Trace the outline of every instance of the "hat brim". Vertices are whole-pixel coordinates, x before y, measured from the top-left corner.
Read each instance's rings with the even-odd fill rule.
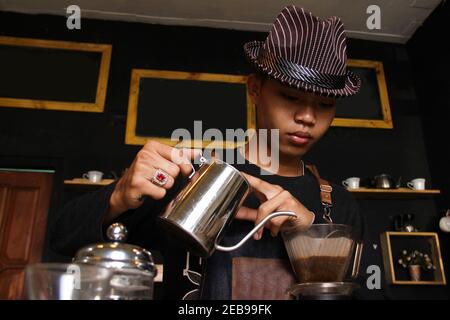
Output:
[[[259,62],[258,57],[263,44],[261,41],[254,41],[244,44],[244,51],[249,62],[252,63],[255,68],[262,73],[267,75],[272,78],[279,81],[284,84],[295,88],[323,96],[340,98],[343,97],[348,97],[355,94],[359,91],[361,84],[360,78],[351,71],[347,71],[345,83],[344,87],[335,89],[325,88],[315,85],[293,78],[288,75],[282,74]]]

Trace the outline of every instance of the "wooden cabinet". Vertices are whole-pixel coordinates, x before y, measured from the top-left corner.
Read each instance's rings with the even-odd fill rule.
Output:
[[[24,270],[27,264],[39,262],[41,258],[46,229],[47,217],[53,181],[53,174],[40,172],[22,172],[0,171],[0,299],[19,299],[24,298]]]

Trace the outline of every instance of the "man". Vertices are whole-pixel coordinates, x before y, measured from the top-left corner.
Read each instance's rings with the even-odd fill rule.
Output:
[[[265,42],[252,41],[244,46],[245,54],[257,71],[248,77],[249,93],[256,107],[257,129],[279,130],[279,163],[277,172],[270,172],[271,164],[263,163],[256,153],[250,152],[248,143],[242,152],[246,162],[235,166],[244,173],[254,192],[248,197],[222,240],[223,245],[234,245],[257,223],[273,211],[294,211],[297,216],[296,223],[307,226],[313,223],[331,222],[349,224],[362,231],[362,224],[356,204],[348,192],[335,185],[330,186],[318,177],[316,172],[306,169],[302,159],[305,154],[327,131],[335,115],[335,98],[351,96],[359,91],[360,80],[346,69],[346,39],[342,22],[335,17],[322,21],[300,8],[290,6],[283,9],[274,23]],[[88,243],[102,241],[102,228],[116,220],[124,221],[130,231],[130,242],[149,248],[159,248],[165,257],[165,296],[171,298],[181,297],[177,289],[182,273],[175,265],[184,263],[184,253],[155,227],[155,218],[179,189],[178,176],[191,174],[191,166],[187,163],[199,154],[193,150],[183,150],[181,155],[186,161],[182,164],[177,164],[172,160],[173,148],[151,141],[141,149],[125,174],[117,183],[69,203],[63,211],[55,229],[53,244],[61,251],[72,254],[80,247]],[[264,295],[264,285],[274,272],[283,280],[277,286],[283,294],[292,277],[292,270],[283,269],[287,256],[279,230],[288,217],[276,217],[254,236],[255,241],[250,241],[234,252],[215,252],[212,257],[202,263],[201,298],[212,299],[283,297]],[[258,295],[249,289],[259,283]],[[261,175],[261,170],[267,170],[269,174]]]

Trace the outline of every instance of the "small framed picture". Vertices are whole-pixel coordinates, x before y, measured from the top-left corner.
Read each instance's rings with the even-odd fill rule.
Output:
[[[388,283],[396,285],[446,285],[446,279],[440,250],[439,239],[437,233],[429,232],[386,232],[381,235],[382,252],[386,278]]]

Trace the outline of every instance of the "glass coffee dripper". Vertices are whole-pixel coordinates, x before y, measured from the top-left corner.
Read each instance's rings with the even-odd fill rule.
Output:
[[[353,257],[351,277],[353,280],[358,274],[362,248],[362,244],[356,236],[351,226],[339,224],[314,224],[308,227],[297,225],[293,223],[289,223],[284,225],[281,231],[285,246],[291,263],[299,283],[292,287],[290,291],[294,296],[303,295],[328,294],[349,294],[356,288],[356,284],[345,281]]]

